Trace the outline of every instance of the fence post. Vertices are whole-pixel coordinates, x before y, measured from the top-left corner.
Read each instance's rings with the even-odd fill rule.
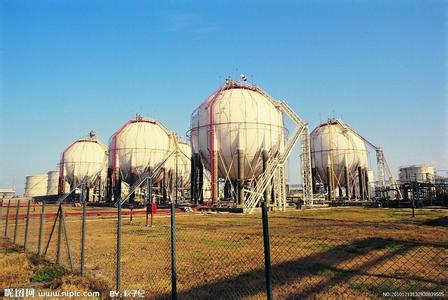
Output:
[[[60,264],[60,254],[61,248],[62,230],[62,221],[63,221],[61,216],[62,208],[62,203],[60,203],[57,215],[57,218],[59,218],[58,226],[57,245],[56,260],[56,264]]]
[[[411,206],[412,204],[412,216],[414,219],[415,215],[415,198],[418,197],[418,185],[416,181],[415,181],[413,182],[412,183],[412,190],[413,192]]]
[[[4,201],[2,198],[0,201],[0,226],[1,226],[3,219],[3,214],[2,216],[3,209],[3,205]]]
[[[175,225],[175,204],[172,200],[171,205],[171,214],[170,218],[171,228],[171,271],[172,295],[171,299],[177,299],[177,280],[176,259],[176,246]]]
[[[32,200],[28,200],[28,203],[26,217],[25,231],[24,236],[24,242],[23,246],[26,251],[26,249],[28,237],[29,224],[30,212],[31,204]]]
[[[7,238],[8,228],[9,220],[9,216],[11,201],[9,198],[8,203],[5,219],[5,226],[4,237]]]
[[[147,193],[148,193],[146,201],[146,219],[145,226],[148,226],[148,215],[151,214],[151,228],[153,225],[153,221],[152,202],[152,175],[150,171],[150,176],[147,181]]]
[[[37,255],[39,256],[41,252],[41,244],[43,236],[43,229],[44,223],[43,225],[44,217],[45,205],[45,201],[42,201],[42,204],[40,218],[39,228],[38,243]]]
[[[16,202],[16,206],[15,221],[14,234],[13,239],[14,245],[16,242],[17,233],[18,225],[18,218],[20,207],[20,200],[17,200]]]
[[[122,207],[121,206],[121,199],[118,199],[117,204],[117,234],[116,265],[116,292],[120,292],[121,277],[120,279],[121,273],[121,237],[122,233],[121,228],[122,223],[121,214]]]
[[[62,220],[64,235],[67,254],[68,262],[69,260],[71,270],[73,271],[73,264],[71,256],[71,252],[70,248],[68,235],[66,225],[64,214],[61,206],[60,218],[62,219]]]
[[[85,252],[85,244],[86,224],[86,200],[85,189],[86,187],[84,183],[81,187],[81,193],[82,213],[82,225],[81,246],[80,269],[81,275],[84,275]]]
[[[264,254],[265,266],[266,288],[266,294],[268,300],[273,300],[272,285],[272,268],[270,258],[270,244],[269,229],[267,209],[266,203],[264,200],[262,203],[262,216],[263,234]]]

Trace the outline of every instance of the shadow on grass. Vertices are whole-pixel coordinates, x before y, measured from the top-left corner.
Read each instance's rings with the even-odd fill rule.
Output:
[[[435,226],[448,227],[448,215],[447,217],[443,217],[432,220],[427,221],[421,224],[424,225],[431,226]]]
[[[397,280],[411,280],[417,282],[416,288],[431,286],[440,287],[448,284],[447,279],[421,277],[416,269],[415,275],[394,273],[390,274],[383,274],[385,264],[395,258],[401,258],[407,253],[421,247],[435,248],[442,252],[447,249],[448,245],[414,243],[390,239],[371,238],[355,241],[350,244],[339,245],[298,259],[280,263],[272,266],[274,293],[277,289],[289,289],[282,292],[281,298],[308,298],[336,286],[346,285],[350,288],[363,292],[377,293],[381,291],[388,291],[401,288],[397,286]],[[240,298],[255,296],[263,296],[266,290],[265,279],[265,272],[263,268],[258,268],[238,275],[203,284],[199,286],[178,292],[179,299],[208,299],[215,298],[219,299]],[[322,276],[321,280],[316,282],[307,282],[309,276]],[[352,260],[357,260],[356,264],[349,268],[339,268],[343,265],[349,266]],[[361,280],[358,276],[367,277],[372,281]],[[169,298],[171,295],[160,295],[160,298]],[[368,273],[373,269],[381,272]],[[369,254],[374,254],[368,259]]]

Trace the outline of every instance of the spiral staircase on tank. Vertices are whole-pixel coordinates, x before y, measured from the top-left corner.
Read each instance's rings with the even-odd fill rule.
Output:
[[[246,213],[251,214],[259,204],[265,191],[274,177],[276,179],[277,193],[276,202],[273,204],[278,208],[284,210],[286,207],[285,169],[285,164],[298,140],[301,139],[301,153],[300,157],[301,161],[303,181],[303,194],[304,204],[309,207],[313,205],[312,194],[311,162],[310,143],[308,125],[284,102],[279,102],[277,108],[284,113],[295,123],[296,127],[293,133],[287,143],[283,153],[278,153],[274,155],[269,159],[265,170],[259,177],[254,188],[243,190],[249,195],[244,202],[243,211]],[[265,96],[272,99],[267,93],[264,93]]]

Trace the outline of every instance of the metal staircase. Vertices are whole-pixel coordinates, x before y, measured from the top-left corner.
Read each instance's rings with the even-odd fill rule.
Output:
[[[276,207],[283,211],[286,210],[286,196],[287,198],[286,191],[286,183],[285,172],[285,168],[284,164],[280,164],[278,167],[277,174],[277,188],[278,186],[277,192],[277,196],[275,200],[275,203]]]
[[[262,173],[258,180],[254,190],[249,190],[245,189],[244,191],[250,194],[248,198],[245,200],[244,205],[243,211],[250,214],[252,213],[262,197],[264,192],[275,173],[280,163],[279,155],[276,155],[275,157],[269,160],[266,169],[264,173]]]
[[[304,185],[304,196],[307,203],[312,205],[311,167],[310,148],[308,129],[307,124],[301,120],[295,112],[284,102],[280,102],[277,107],[291,118],[293,122],[297,125],[282,154],[277,154],[268,160],[266,170],[260,176],[253,190],[243,190],[249,194],[244,203],[243,211],[250,214],[252,213],[263,197],[263,194],[276,172],[279,172],[280,187],[278,187],[279,195],[278,205],[284,210],[286,206],[286,197],[284,171],[284,165],[300,137],[302,136],[302,140],[301,155]]]
[[[303,195],[304,203],[306,207],[313,207],[313,190],[312,183],[311,160],[311,154],[310,137],[307,125],[301,136],[301,166],[303,182]]]

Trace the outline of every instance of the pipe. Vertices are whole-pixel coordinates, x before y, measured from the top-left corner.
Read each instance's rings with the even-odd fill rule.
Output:
[[[361,200],[364,199],[364,195],[363,180],[363,176],[362,167],[360,166],[358,166],[358,181],[359,187],[358,185],[359,195]]]
[[[165,205],[167,203],[167,199],[166,184],[166,170],[164,167],[162,170],[162,187],[161,185],[162,193],[162,201]]]
[[[367,168],[364,168],[365,180],[365,198],[369,200],[370,200],[369,187],[368,170]]]
[[[121,188],[122,180],[120,175],[119,173],[116,179],[114,186],[114,200],[117,201],[120,199],[121,199]]]
[[[63,152],[61,156],[61,159],[59,167],[59,174],[58,191],[58,195],[64,194],[65,192],[65,187],[64,168],[64,156],[65,152]]]
[[[217,151],[215,145],[215,139],[214,108],[214,104],[218,97],[222,93],[220,92],[226,88],[223,86],[215,93],[214,97],[210,100],[209,107],[209,141],[210,145],[209,149],[210,161],[211,183],[211,190],[212,204],[216,203],[218,196],[218,184]]]
[[[191,162],[190,160],[191,165],[190,170],[190,200],[193,202],[191,203],[197,204],[196,193],[196,177],[197,179],[196,172],[196,166],[195,155],[194,153],[191,157]]]
[[[327,189],[328,187],[328,200],[331,201],[333,200],[332,189],[332,178],[330,170],[330,166],[327,166],[328,182]]]
[[[106,190],[106,202],[112,202],[113,189],[112,178],[112,168],[108,168],[107,173]]]
[[[227,180],[226,179],[224,186],[224,197],[226,200],[232,198],[231,189],[231,182]]]
[[[214,150],[212,155],[213,157],[213,166],[211,174],[211,191],[212,205],[213,205],[217,204],[218,200],[218,177],[219,179],[218,172],[218,152]]]
[[[86,186],[88,185],[84,184],[81,186],[85,186],[85,191],[86,189],[85,194],[85,201],[88,202],[89,202],[90,196],[90,188]]]

